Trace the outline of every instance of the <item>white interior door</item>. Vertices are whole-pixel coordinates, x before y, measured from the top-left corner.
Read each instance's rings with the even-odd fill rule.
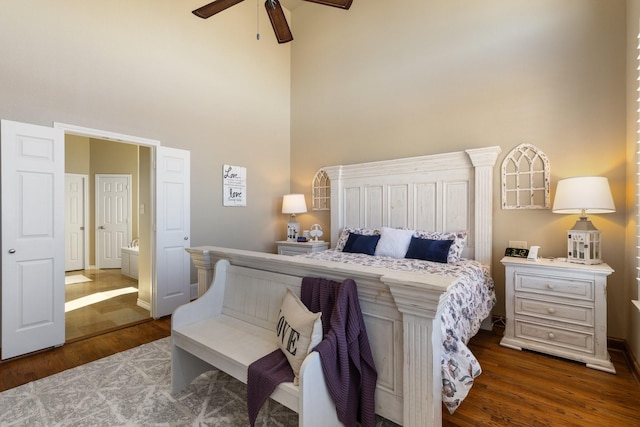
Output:
[[[86,255],[85,254],[87,234],[85,230],[87,222],[87,190],[88,176],[77,174],[65,174],[65,271],[84,270],[85,266]]]
[[[156,237],[155,259],[156,289],[152,296],[152,317],[157,318],[171,314],[177,307],[190,301],[190,256],[184,249],[190,246],[190,152],[166,147],[156,147]]]
[[[2,120],[0,124],[1,157],[2,245],[1,255],[2,261],[2,360],[41,349],[64,344],[65,335],[64,300],[65,296],[64,279],[64,131],[57,129]]]
[[[131,180],[131,175],[96,174],[96,267],[100,269],[121,268],[121,248],[128,245],[131,239]]]

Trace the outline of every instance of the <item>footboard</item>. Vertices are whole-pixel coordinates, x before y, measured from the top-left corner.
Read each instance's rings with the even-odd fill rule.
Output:
[[[226,259],[233,265],[242,266],[301,277],[322,277],[334,280],[354,279],[357,283],[360,302],[378,374],[376,394],[376,413],[401,425],[418,427],[442,425],[441,375],[440,366],[441,350],[440,313],[447,291],[456,279],[439,275],[419,274],[324,261],[208,246],[187,249],[198,271],[199,289],[206,289],[210,284],[215,263],[218,259]]]

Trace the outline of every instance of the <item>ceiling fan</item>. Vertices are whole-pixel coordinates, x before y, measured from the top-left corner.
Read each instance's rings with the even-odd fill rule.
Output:
[[[278,43],[285,43],[293,40],[293,36],[291,32],[279,0],[265,0],[265,7],[271,22]],[[243,1],[244,0],[216,0],[193,11],[192,13],[201,18],[206,19],[226,9]],[[340,8],[345,9],[349,9],[353,0],[304,0],[311,2]]]

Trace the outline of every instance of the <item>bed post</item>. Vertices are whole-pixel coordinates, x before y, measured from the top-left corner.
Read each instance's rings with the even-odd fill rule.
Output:
[[[186,251],[190,254],[192,261],[197,269],[198,277],[198,298],[200,298],[207,290],[211,284],[214,274],[214,263],[209,255],[208,251],[197,248],[186,248]]]
[[[446,296],[446,292],[442,292],[442,288],[430,290],[419,286],[414,286],[408,281],[396,281],[386,276],[381,279],[388,285],[398,309],[402,313],[403,333],[403,427],[442,426],[442,379],[440,365],[441,361],[442,337],[440,323],[440,317],[443,306],[440,302]]]
[[[481,263],[485,265],[490,269],[492,261],[492,237],[493,169],[498,155],[501,151],[501,147],[496,146],[483,148],[465,150],[471,160],[475,170],[475,213],[474,258]]]

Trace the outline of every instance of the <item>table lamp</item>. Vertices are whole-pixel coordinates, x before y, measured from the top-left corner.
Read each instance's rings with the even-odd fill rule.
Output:
[[[570,262],[586,264],[599,264],[603,262],[601,258],[601,233],[587,218],[587,214],[615,213],[615,207],[607,177],[588,176],[586,177],[575,177],[558,180],[554,203],[552,209],[554,213],[577,214],[581,215],[573,228],[567,231],[568,247],[567,260]]]
[[[300,234],[300,225],[296,220],[296,213],[303,213],[307,212],[305,198],[303,194],[289,194],[283,196],[282,213],[285,214],[290,214],[290,219],[287,225],[287,241],[297,241],[297,239]]]

